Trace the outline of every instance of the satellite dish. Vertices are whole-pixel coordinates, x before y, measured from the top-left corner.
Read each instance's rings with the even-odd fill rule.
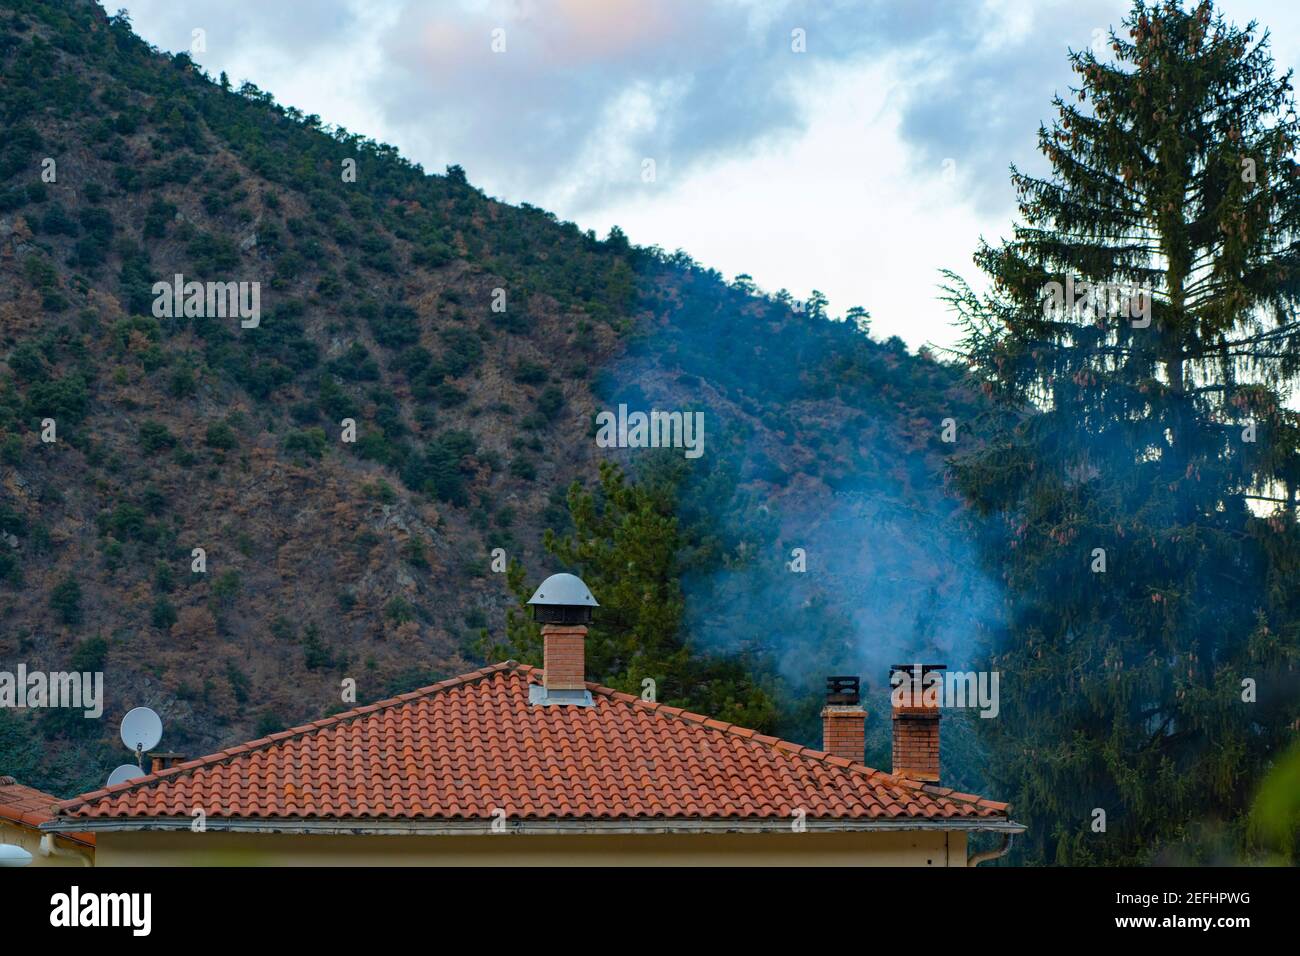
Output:
[[[0,844],[0,867],[19,867],[29,865],[32,860],[32,855],[20,847],[12,844]]]
[[[162,735],[162,721],[154,711],[145,707],[137,707],[128,712],[122,720],[120,734],[122,740],[129,750],[135,753],[152,750],[159,742]]]
[[[149,775],[138,766],[134,764],[123,764],[116,768],[110,775],[107,782],[107,786],[111,786],[147,776]]]

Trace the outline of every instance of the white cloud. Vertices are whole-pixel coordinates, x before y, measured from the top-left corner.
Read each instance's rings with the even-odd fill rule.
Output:
[[[877,336],[899,335],[912,344],[951,341],[946,319],[933,303],[940,265],[965,270],[981,225],[963,196],[961,176],[949,184],[940,164],[919,164],[898,134],[902,98],[897,87],[901,63],[893,61],[836,71],[832,77],[813,71],[801,92],[807,111],[807,130],[797,141],[772,143],[747,155],[696,168],[681,179],[663,175],[581,222],[602,232],[615,223],[640,242],[687,250],[694,258],[731,276],[745,271],[770,292],[783,287],[801,299],[816,287],[828,296],[834,313],[859,304],[871,311]],[[1008,186],[1006,216],[1012,211]]]
[[[934,291],[943,266],[975,278],[970,256],[981,234],[993,239],[1008,232],[1013,216],[1007,164],[1034,167],[1036,126],[1049,117],[1051,95],[1071,82],[1065,50],[1090,45],[1096,30],[1118,23],[1130,7],[1125,0],[969,0],[766,2],[755,0],[447,0],[436,5],[406,0],[110,0],[127,5],[138,33],[165,50],[188,49],[193,27],[207,29],[208,50],[194,58],[210,72],[251,81],[289,105],[395,146],[430,171],[460,163],[475,184],[508,201],[533,203],[602,233],[616,223],[637,243],[682,249],[729,276],[746,271],[764,288],[826,292],[836,313],[858,304],[872,311],[877,336],[899,335],[911,345],[953,343],[956,333]],[[1300,12],[1285,4],[1225,0],[1223,10],[1239,24],[1254,16],[1274,29],[1274,52],[1284,68],[1300,55]],[[790,52],[791,28],[807,30],[807,54]],[[491,29],[507,29],[507,54],[490,52]],[[657,182],[640,181],[644,158],[655,159]],[[953,159],[954,182],[944,180],[944,159]]]

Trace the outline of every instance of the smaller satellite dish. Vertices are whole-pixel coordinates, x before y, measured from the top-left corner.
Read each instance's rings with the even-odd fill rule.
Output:
[[[20,847],[10,844],[0,844],[0,867],[19,867],[29,865],[32,860],[32,855]]]
[[[122,720],[120,734],[122,741],[132,752],[152,750],[160,741],[162,734],[162,721],[154,711],[145,707],[137,707],[128,712]]]
[[[110,775],[107,782],[107,786],[111,786],[147,776],[149,775],[138,766],[134,764],[123,764],[116,768]]]

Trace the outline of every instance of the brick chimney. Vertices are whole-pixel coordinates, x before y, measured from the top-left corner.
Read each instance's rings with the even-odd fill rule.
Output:
[[[865,711],[860,705],[860,684],[858,676],[828,676],[825,706],[821,712],[823,728],[823,750],[833,755],[859,763],[864,762],[865,730]]]
[[[892,713],[892,774],[920,781],[938,782],[940,774],[940,695],[926,695],[927,675],[936,671],[941,679],[945,664],[901,664],[892,666],[890,677]],[[927,703],[926,696],[933,698]]]
[[[543,682],[541,687],[530,686],[530,702],[543,705],[574,704],[592,707],[593,700],[585,685],[585,643],[594,608],[599,606],[585,584],[577,576],[567,573],[551,575],[541,584],[528,603],[533,609],[535,620],[542,624],[543,650]]]
[[[583,690],[585,686],[585,641],[589,629],[584,625],[546,624],[542,628],[544,648],[544,668],[543,685],[548,692],[556,690]]]
[[[150,773],[156,774],[165,769],[173,767],[185,762],[186,758],[184,754],[176,752],[151,752],[149,755],[151,762]]]

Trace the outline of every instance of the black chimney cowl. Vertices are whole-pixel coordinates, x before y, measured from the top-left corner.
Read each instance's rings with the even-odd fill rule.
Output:
[[[835,706],[848,706],[857,705],[860,701],[860,678],[855,675],[840,675],[826,677],[827,686],[825,704]]]

